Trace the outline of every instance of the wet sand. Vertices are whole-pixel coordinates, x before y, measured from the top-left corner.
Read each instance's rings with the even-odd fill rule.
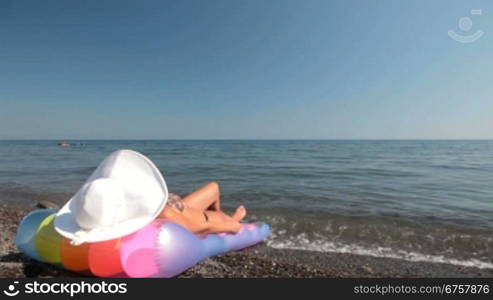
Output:
[[[325,277],[452,277],[493,277],[493,269],[483,269],[438,263],[418,262],[410,262],[405,260],[336,253],[325,253],[296,250],[273,249],[262,243],[253,247],[204,260],[178,277],[184,278],[199,277],[221,278],[226,277],[242,278],[263,277],[297,277],[302,278]],[[14,243],[16,229],[22,217],[28,213],[30,209],[8,205],[0,205],[0,270],[0,277],[80,277],[81,275],[60,269],[51,265],[36,262],[28,258],[17,250]]]

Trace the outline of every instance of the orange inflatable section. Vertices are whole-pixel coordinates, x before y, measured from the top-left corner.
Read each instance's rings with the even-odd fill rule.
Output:
[[[124,272],[120,258],[120,239],[113,240],[89,244],[88,260],[89,264],[89,268],[92,273],[97,276],[102,277],[121,277],[123,272]]]
[[[63,266],[67,269],[73,271],[78,272],[89,271],[89,264],[88,260],[89,244],[83,244],[78,246],[74,246],[70,244],[70,240],[63,237],[61,247],[61,258]]]

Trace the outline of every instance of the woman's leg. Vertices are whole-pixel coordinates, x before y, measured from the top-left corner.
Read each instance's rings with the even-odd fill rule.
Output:
[[[196,190],[185,197],[182,200],[184,204],[190,207],[203,211],[209,210],[220,211],[220,195],[219,186],[217,182],[209,182],[209,183]]]
[[[219,212],[210,210],[207,210],[203,212],[205,213],[203,214],[207,215],[209,223],[210,222],[219,223],[226,222],[230,222],[235,221],[233,218],[222,212]]]
[[[245,207],[242,205],[238,207],[235,212],[232,216],[233,219],[239,222],[240,221],[245,217],[247,212],[246,211]]]
[[[217,211],[209,210],[204,211],[204,215],[205,213],[211,221],[216,222],[228,222],[232,221],[239,222],[244,218],[246,214],[246,209],[243,207],[245,206],[241,206],[236,209],[235,213],[231,216],[230,216],[225,213],[221,211]]]
[[[221,214],[223,219],[233,220],[237,221],[241,221],[245,217],[246,213],[246,209],[242,206],[238,207],[232,217],[228,216],[228,215],[221,211],[220,204],[220,195],[219,184],[216,182],[211,182],[193,192],[182,199],[183,202],[186,206],[203,211],[212,211]]]

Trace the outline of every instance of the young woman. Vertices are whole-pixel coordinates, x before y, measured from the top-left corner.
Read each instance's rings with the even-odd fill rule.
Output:
[[[244,206],[239,206],[233,215],[229,216],[221,210],[220,203],[220,192],[218,183],[211,182],[200,188],[188,195],[183,199],[178,196],[173,194],[169,194],[167,204],[161,212],[158,218],[164,218],[183,226],[192,232],[203,234],[227,232],[235,233],[239,231],[241,227],[240,221],[246,216],[246,210]]]

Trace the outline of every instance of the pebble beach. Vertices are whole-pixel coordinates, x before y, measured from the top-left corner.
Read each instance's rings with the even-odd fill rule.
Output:
[[[182,278],[315,278],[350,278],[371,277],[375,278],[396,277],[406,278],[419,277],[493,277],[493,269],[483,269],[472,267],[466,267],[440,263],[418,262],[413,262],[397,259],[385,258],[339,253],[325,253],[312,251],[281,249],[274,249],[263,244],[259,244],[250,248],[206,259],[177,277]],[[84,275],[67,271],[48,264],[40,263],[30,259],[16,249],[14,241],[16,229],[22,217],[36,207],[30,208],[1,204],[0,209],[0,230],[1,234],[0,245],[0,278],[40,277],[80,277]]]

